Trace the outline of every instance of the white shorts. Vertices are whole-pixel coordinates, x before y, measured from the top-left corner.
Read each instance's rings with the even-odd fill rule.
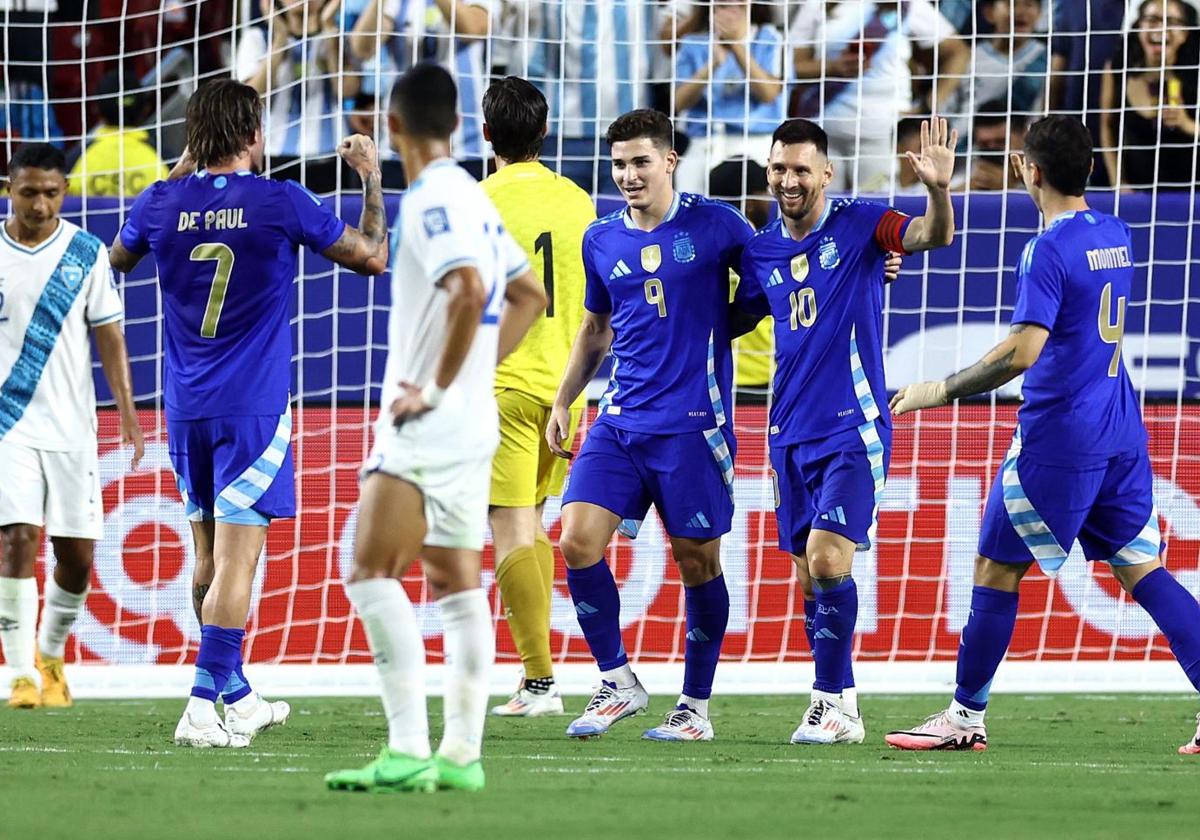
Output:
[[[493,451],[484,455],[465,453],[462,459],[452,461],[432,460],[408,442],[398,440],[390,429],[380,433],[377,426],[376,442],[363,469],[363,478],[376,471],[411,483],[422,492],[427,531],[423,544],[430,546],[481,551],[484,545],[490,489]]]
[[[0,439],[0,525],[25,524],[43,527],[49,536],[98,540],[103,536],[104,516],[97,453],[95,449],[67,452],[42,450]]]

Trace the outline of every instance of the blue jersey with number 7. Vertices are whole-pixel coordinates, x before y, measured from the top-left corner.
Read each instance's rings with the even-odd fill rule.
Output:
[[[294,182],[270,180],[244,171],[225,176],[201,172],[179,180],[158,182],[138,196],[119,235],[124,248],[138,255],[154,252],[163,299],[164,405],[170,420],[186,420],[249,415],[281,415],[288,404],[291,378],[290,292],[296,273],[298,244],[321,253],[340,237],[346,225],[320,199]]]

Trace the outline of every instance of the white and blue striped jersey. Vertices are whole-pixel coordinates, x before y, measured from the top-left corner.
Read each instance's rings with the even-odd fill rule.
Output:
[[[32,249],[15,242],[0,224],[0,439],[50,451],[93,451],[97,445],[94,389],[89,331],[92,327],[119,321],[123,316],[122,301],[115,287],[106,247],[99,239],[62,219],[55,234]]]
[[[624,113],[647,105],[652,55],[651,3],[647,0],[547,0],[542,5],[540,30],[534,33],[539,49],[534,50],[528,65],[528,78],[543,90],[549,103],[550,133],[572,138],[602,136],[610,123]]]
[[[335,87],[335,79],[317,65],[318,52],[327,47],[324,36],[314,36],[291,44],[288,48],[288,54],[269,78],[269,97],[263,117],[263,129],[267,154],[271,156],[326,156],[334,154],[344,132],[343,121]],[[237,78],[243,81],[250,79],[269,54],[270,48],[265,27],[254,26],[243,29],[238,40],[235,69]]]
[[[599,408],[602,421],[632,432],[662,434],[714,429],[730,422],[732,367],[729,320],[730,271],[738,266],[743,247],[754,231],[748,221],[730,205],[688,193],[677,194],[670,211],[652,232],[636,228],[626,208],[595,221],[584,234],[585,308],[592,313],[609,314],[613,335],[610,351],[613,361],[609,384]]]
[[[451,73],[458,87],[460,123],[451,140],[452,153],[460,160],[483,159],[490,157],[489,147],[482,134],[482,99],[488,84],[486,39],[470,39],[454,35],[451,26],[434,0],[386,0],[383,13],[393,21],[395,33],[400,37],[392,41],[390,46],[400,72],[421,61],[435,61]],[[468,0],[467,5],[479,7],[487,12],[492,26],[496,27],[499,17],[499,0]]]
[[[505,229],[500,216],[478,182],[448,157],[429,163],[405,193],[391,234],[391,303],[388,325],[388,351],[381,397],[380,425],[390,424],[390,405],[399,395],[401,381],[421,387],[433,381],[447,338],[447,306],[449,298],[440,281],[453,269],[471,265],[478,271],[489,298],[465,362],[437,409],[404,424],[396,434],[400,442],[425,452],[448,453],[452,460],[494,451],[499,439],[494,386],[501,312],[507,283],[530,269],[526,254]]]

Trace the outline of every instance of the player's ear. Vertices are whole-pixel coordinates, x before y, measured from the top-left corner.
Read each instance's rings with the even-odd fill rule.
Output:
[[[492,139],[490,127],[485,121],[482,126],[482,133],[485,140],[490,143]]]
[[[549,126],[547,121],[543,126],[541,131],[541,135],[544,139],[548,135],[549,131]]]
[[[833,177],[833,162],[826,158],[825,165],[822,174],[822,188],[828,187],[832,183]]]
[[[665,155],[666,165],[666,170],[667,174],[672,174],[677,166],[679,158],[678,153],[673,149],[669,149]]]

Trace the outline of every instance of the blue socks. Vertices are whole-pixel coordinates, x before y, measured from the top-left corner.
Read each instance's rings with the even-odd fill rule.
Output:
[[[240,656],[233,670],[230,674],[224,690],[221,695],[223,702],[227,705],[235,703],[252,693],[252,689],[245,677],[243,671],[243,664]]]
[[[625,665],[628,661],[621,636],[619,592],[607,562],[602,561],[583,569],[567,569],[567,582],[581,630],[601,671],[610,671]]]
[[[191,691],[191,696],[215,702],[218,696],[224,691],[232,673],[240,661],[244,630],[240,628],[223,628],[213,625],[203,625],[202,636],[195,667],[194,684]]]
[[[992,680],[999,665],[1005,655],[1014,630],[1018,605],[1018,593],[974,585],[968,621],[962,632],[957,662],[957,687],[953,698],[967,709],[981,712],[986,708]]]
[[[841,693],[851,654],[858,607],[857,587],[852,578],[825,589],[814,587],[816,616],[813,621],[812,646],[816,669],[813,690],[836,695]]]
[[[724,576],[722,574],[709,581],[698,586],[684,588],[686,611],[685,667],[682,694],[693,699],[708,700],[711,696],[713,680],[729,616],[729,598]]]
[[[1131,594],[1153,619],[1168,640],[1171,650],[1194,687],[1200,691],[1200,605],[1180,583],[1164,568],[1158,568],[1143,577],[1135,586]]]
[[[817,600],[804,599],[805,621],[805,632],[811,652],[815,653],[814,641],[815,623],[817,612]],[[856,685],[853,672],[853,643],[846,647],[845,669],[842,680],[843,689],[852,688]]]

